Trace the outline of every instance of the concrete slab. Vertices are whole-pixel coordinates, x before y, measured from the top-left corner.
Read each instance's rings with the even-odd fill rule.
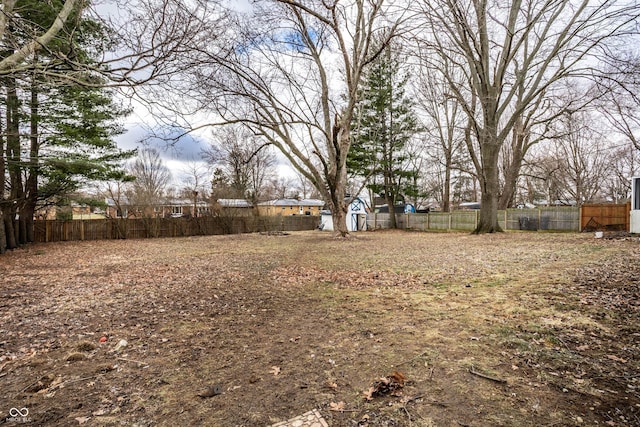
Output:
[[[323,418],[318,410],[315,409],[304,414],[297,416],[286,421],[280,422],[272,425],[269,427],[328,427],[327,422]]]

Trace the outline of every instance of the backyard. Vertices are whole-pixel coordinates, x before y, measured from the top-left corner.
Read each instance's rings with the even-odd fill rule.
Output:
[[[362,233],[348,239],[335,239],[326,231],[36,244],[0,256],[0,424],[51,426],[268,426],[317,408],[330,426],[640,426],[640,242],[637,236],[595,239],[593,234],[513,232],[478,236],[468,234],[379,231]]]

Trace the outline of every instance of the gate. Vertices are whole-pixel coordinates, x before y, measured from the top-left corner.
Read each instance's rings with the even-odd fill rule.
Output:
[[[583,231],[603,231],[607,230],[624,231],[629,231],[630,227],[630,203],[624,204],[586,204],[581,207],[581,216],[580,229]]]

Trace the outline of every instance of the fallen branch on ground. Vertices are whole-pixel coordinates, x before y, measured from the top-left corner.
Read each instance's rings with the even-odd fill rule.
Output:
[[[506,383],[508,382],[504,379],[496,377],[476,371],[474,367],[472,365],[469,371],[470,373],[477,376],[496,382],[501,383]]]
[[[115,359],[123,361],[136,363],[140,365],[149,366],[149,364],[144,362],[130,359],[119,357],[118,357]]]

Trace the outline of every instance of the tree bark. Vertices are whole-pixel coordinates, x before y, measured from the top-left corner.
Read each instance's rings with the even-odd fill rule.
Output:
[[[334,161],[328,171],[327,178],[329,193],[325,195],[330,202],[332,210],[332,218],[334,226],[334,231],[342,237],[346,237],[349,233],[346,221],[348,206],[346,199],[347,167],[346,166],[348,152],[350,144],[350,127],[351,117],[340,117],[336,115],[332,135],[333,146],[335,150],[334,157]]]
[[[500,143],[489,143],[485,142],[483,146],[482,155],[482,170],[480,174],[481,196],[480,216],[478,225],[474,231],[475,234],[479,234],[499,232],[503,231],[499,226],[497,217],[498,205],[498,196],[500,188],[499,183],[499,174],[498,161],[500,150]]]
[[[4,231],[6,246],[5,244],[6,249],[14,249],[18,247],[16,239],[16,235],[14,226],[14,222],[12,214],[12,210],[10,204],[6,204],[2,209],[2,217],[4,225]]]
[[[30,115],[30,146],[28,174],[25,187],[25,200],[22,208],[20,211],[20,218],[24,225],[25,241],[29,243],[34,241],[34,217],[38,199],[39,149],[39,135],[38,131],[39,115],[39,110],[38,87],[36,81],[36,76],[34,75],[31,84]]]
[[[517,126],[514,130],[513,142],[511,148],[510,159],[503,159],[504,162],[508,162],[504,170],[504,185],[498,201],[498,210],[504,210],[512,206],[516,194],[517,184],[525,154],[525,144],[527,137],[523,132],[519,132]]]
[[[20,146],[19,129],[19,108],[15,78],[11,76],[6,78],[6,159],[8,164],[7,169],[9,176],[9,199],[7,204],[3,208],[5,226],[6,230],[7,244],[7,249],[13,249],[18,247],[19,229],[15,230],[14,223],[15,216],[18,212],[18,204],[22,199],[23,195]]]
[[[385,200],[387,204],[389,213],[389,228],[393,229],[397,229],[397,224],[395,212],[394,198],[390,191],[385,190]],[[385,180],[387,179],[385,176]]]
[[[2,254],[6,252],[7,245],[5,229],[3,213],[1,207],[0,209],[0,254]]]
[[[448,152],[444,154],[446,159],[445,166],[445,175],[443,184],[442,201],[442,212],[450,212],[451,208],[450,206],[451,202],[451,175],[452,161],[451,154],[452,153]]]
[[[346,237],[349,233],[346,220],[347,220],[347,208],[348,206],[343,197],[342,201],[336,201],[332,200],[331,206],[332,210],[332,218],[334,226],[334,232],[341,237]]]

